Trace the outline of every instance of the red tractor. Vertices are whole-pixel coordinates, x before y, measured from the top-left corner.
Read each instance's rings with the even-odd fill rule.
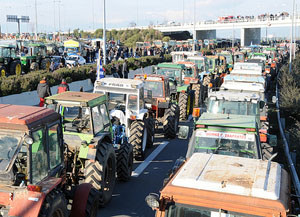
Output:
[[[179,119],[179,108],[176,104],[171,101],[170,97],[170,93],[169,80],[167,76],[161,75],[155,75],[153,74],[149,75],[143,74],[135,75],[134,79],[139,80],[143,80],[145,83],[144,87],[145,97],[145,102],[146,106],[150,111],[155,119],[157,124],[162,123],[165,136],[168,138],[175,138],[178,129]]]
[[[0,216],[11,216],[34,217],[43,216],[48,217],[52,216],[63,217],[69,216],[74,217],[96,216],[99,200],[99,193],[88,183],[74,185],[71,179],[72,174],[67,173],[67,165],[72,164],[67,156],[64,156],[64,152],[63,131],[61,121],[61,116],[52,109],[28,106],[8,105],[0,104],[0,146],[1,150],[0,175]],[[67,209],[67,205],[71,205],[71,210]]]

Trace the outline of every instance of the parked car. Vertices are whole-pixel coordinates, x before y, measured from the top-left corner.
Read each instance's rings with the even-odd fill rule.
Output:
[[[66,65],[72,66],[81,65],[82,65],[86,64],[86,60],[81,56],[77,55],[69,55],[71,56],[67,56],[66,59]]]

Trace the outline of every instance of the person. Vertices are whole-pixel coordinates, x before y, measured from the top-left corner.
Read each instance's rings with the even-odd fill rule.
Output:
[[[69,86],[66,81],[65,79],[62,79],[60,86],[59,84],[57,90],[57,94],[64,92],[69,91]]]
[[[45,98],[46,97],[51,96],[51,91],[49,85],[47,83],[47,79],[48,78],[44,77],[43,78],[40,82],[37,87],[37,92],[38,96],[40,99],[40,101],[39,106],[42,107],[44,106]]]
[[[127,59],[125,59],[123,64],[122,69],[123,78],[128,79],[128,75],[129,71],[128,67],[128,63]]]

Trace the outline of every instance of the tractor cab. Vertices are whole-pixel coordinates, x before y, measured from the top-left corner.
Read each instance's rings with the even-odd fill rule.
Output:
[[[14,45],[0,44],[0,69],[1,77],[6,77],[10,75],[21,75],[22,71],[22,69],[20,59],[16,54],[16,48]]]

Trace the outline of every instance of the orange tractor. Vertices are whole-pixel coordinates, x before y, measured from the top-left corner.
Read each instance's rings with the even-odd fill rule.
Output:
[[[66,155],[64,157],[64,146],[62,130],[61,117],[58,113],[51,109],[37,107],[0,104],[0,143],[1,151],[0,174],[0,216],[11,216],[34,217],[43,216],[48,217],[52,216],[63,217],[68,216],[75,217],[96,216],[98,206],[99,196],[96,190],[88,183],[74,185],[70,179],[70,174],[66,173],[68,165],[72,164]],[[67,210],[67,205],[71,205],[71,210]]]

